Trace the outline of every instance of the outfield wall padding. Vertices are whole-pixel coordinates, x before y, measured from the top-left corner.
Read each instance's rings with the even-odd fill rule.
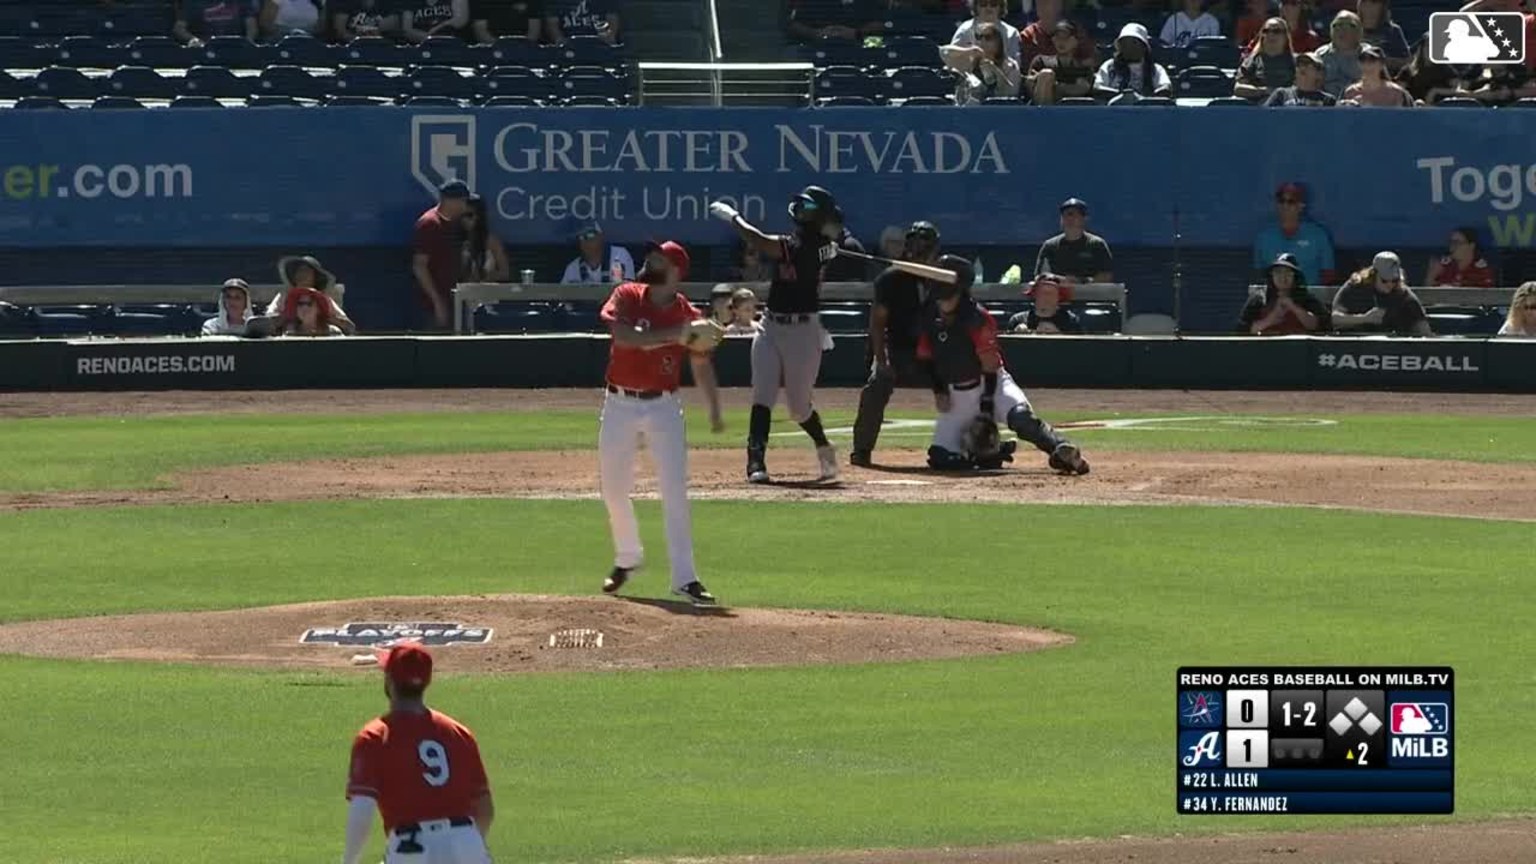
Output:
[[[605,336],[576,334],[555,336],[380,337],[311,340],[163,339],[0,342],[0,391],[454,387],[600,387],[609,347]],[[1536,341],[1457,339],[1056,336],[1048,337],[1002,336],[1007,366],[1025,387],[1248,389],[1374,389],[1536,392]],[[820,385],[827,387],[860,386],[869,375],[863,336],[836,337],[834,348],[823,353]],[[740,388],[750,384],[750,338],[729,338],[716,355],[716,368],[721,385]]]

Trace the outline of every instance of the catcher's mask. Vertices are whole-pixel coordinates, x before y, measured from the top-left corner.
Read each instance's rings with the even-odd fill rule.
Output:
[[[832,194],[820,186],[808,186],[789,201],[788,214],[797,224],[810,227],[819,227],[831,222],[842,223],[843,215]]]
[[[903,258],[914,261],[925,261],[938,249],[940,238],[939,230],[930,222],[924,221],[913,222],[907,230],[904,237]]]

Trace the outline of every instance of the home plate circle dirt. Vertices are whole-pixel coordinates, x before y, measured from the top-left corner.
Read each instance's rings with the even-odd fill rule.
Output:
[[[1070,635],[981,621],[826,611],[722,607],[700,608],[685,603],[647,598],[494,595],[461,597],[387,598],[311,603],[212,612],[156,613],[0,624],[0,653],[62,658],[180,662],[284,668],[348,668],[368,646],[305,644],[299,640],[307,631],[359,622],[438,622],[494,631],[485,644],[450,644],[434,648],[443,673],[516,673],[704,667],[747,667],[902,661],[1025,652],[1070,643]]]

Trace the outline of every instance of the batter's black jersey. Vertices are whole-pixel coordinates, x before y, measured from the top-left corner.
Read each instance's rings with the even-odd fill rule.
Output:
[[[917,355],[920,360],[931,361],[937,378],[942,382],[966,384],[979,380],[983,373],[983,359],[993,362],[999,371],[1003,368],[997,337],[997,326],[990,313],[973,299],[965,298],[960,303],[953,318],[946,321],[936,302],[925,304],[918,336]]]
[[[887,309],[887,347],[894,351],[910,351],[915,350],[923,307],[927,300],[928,290],[927,281],[893,267],[888,267],[874,279],[874,301]]]
[[[819,308],[819,297],[824,267],[835,255],[836,244],[818,234],[809,235],[798,232],[781,238],[781,255],[770,284],[767,306],[770,312],[784,314],[816,313]]]

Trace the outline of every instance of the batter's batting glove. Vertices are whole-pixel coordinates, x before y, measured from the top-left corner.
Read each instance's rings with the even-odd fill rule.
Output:
[[[711,215],[723,221],[732,222],[741,214],[733,207],[726,203],[717,201],[710,204],[708,209]]]

